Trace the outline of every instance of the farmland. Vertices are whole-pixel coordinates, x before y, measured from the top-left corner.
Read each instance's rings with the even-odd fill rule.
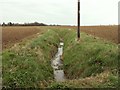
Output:
[[[23,87],[30,88],[28,87],[41,88],[77,88],[75,87],[81,88],[79,87],[85,88],[89,87],[92,88],[105,87],[103,88],[110,87],[117,87],[118,83],[118,75],[117,77],[118,71],[117,72],[118,64],[118,55],[117,48],[118,50],[117,44],[113,42],[118,40],[117,39],[116,34],[117,36],[117,30],[116,26],[110,28],[109,30],[110,26],[106,27],[106,29],[103,25],[100,30],[100,27],[89,27],[81,27],[82,31],[81,36],[81,41],[79,42],[76,41],[76,27],[18,27],[20,28],[14,27],[16,29],[15,36],[18,32],[21,33],[19,31],[23,29],[32,28],[28,30],[36,30],[38,31],[32,31],[32,35],[35,37],[33,38],[27,39],[27,38],[29,34],[25,35],[24,38],[20,38],[17,42],[17,44],[12,48],[10,48],[3,50],[3,55],[2,53],[3,59],[3,87],[8,88],[12,87],[15,88]],[[62,38],[65,45],[64,48],[63,63],[64,61],[64,70],[67,80],[64,82],[56,82],[54,79],[53,71],[50,64],[51,60],[54,56],[57,51],[57,49],[59,42],[61,38]],[[4,32],[5,29],[14,28],[12,27],[4,27],[3,32],[3,36],[7,37],[5,33]],[[13,39],[8,38],[11,42],[12,43],[16,43],[16,41],[14,41],[14,34],[12,38]],[[38,32],[42,32],[43,33],[38,33]],[[26,38],[25,42],[23,39],[25,39]],[[5,42],[4,38],[3,43]],[[34,35],[33,34],[33,32],[35,32]],[[18,42],[21,41],[22,39],[22,42]],[[110,30],[110,32],[107,31]],[[25,31],[24,29],[23,32]],[[25,32],[28,33],[30,32]]]
[[[14,43],[20,42],[22,39],[27,38],[30,36],[31,36],[38,33],[43,32],[41,30],[36,27],[3,27],[2,30],[2,39],[3,43],[2,41],[3,49],[8,47],[9,46]]]
[[[109,40],[115,43],[118,43],[118,26],[116,25],[114,26],[85,26],[81,27],[81,29],[82,31],[95,36],[100,37],[104,39]]]
[[[110,26],[112,25],[108,26],[81,26],[80,29],[81,31],[86,33],[89,34],[94,35],[92,36],[98,37],[111,41],[115,43],[118,43],[118,27],[119,26],[115,25]],[[72,28],[76,30],[77,30],[77,27],[71,27],[67,26],[69,27],[62,27],[64,28],[68,28],[68,29]]]
[[[2,30],[2,39],[3,43],[2,46],[3,44],[3,49],[8,47],[9,46],[13,43],[14,43],[18,42],[27,37],[31,37],[29,36],[45,31],[42,29],[44,29],[43,27],[35,26],[30,26],[28,27],[3,27]],[[81,26],[81,31],[87,33],[87,34],[91,34],[91,35],[95,36],[111,41],[115,43],[118,43],[118,26]],[[75,27],[71,27],[73,26],[69,27],[64,27],[64,26],[62,27],[58,27],[61,28],[74,29],[74,30],[78,29]]]

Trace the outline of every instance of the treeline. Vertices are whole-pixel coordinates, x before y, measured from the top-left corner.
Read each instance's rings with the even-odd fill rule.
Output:
[[[4,23],[0,24],[2,26],[49,26],[47,24],[35,22],[33,23],[26,23],[22,24],[18,23],[14,23],[10,22],[8,23],[2,22]]]

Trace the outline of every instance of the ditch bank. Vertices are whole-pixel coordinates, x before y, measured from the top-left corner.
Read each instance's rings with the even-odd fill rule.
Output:
[[[19,88],[24,87],[22,88],[29,87],[42,88],[47,87],[50,82],[53,81],[54,76],[53,75],[53,70],[50,63],[51,63],[50,59],[54,57],[51,56],[54,56],[57,50],[57,48],[59,41],[59,37],[55,31],[51,30],[50,30],[48,31],[47,31],[43,34],[39,36],[33,40],[32,41],[30,40],[23,42],[20,44],[19,44],[14,48],[13,48],[3,51],[2,56],[2,61],[3,71],[2,69],[3,77],[2,75],[3,83],[3,87],[6,88]],[[26,45],[28,41],[29,43],[30,44]]]
[[[3,82],[3,87],[6,88],[15,88],[26,87],[30,87],[43,88],[49,86],[50,83],[54,81],[54,79],[55,77],[57,82],[58,81],[62,78],[62,80],[63,82],[65,78],[64,76],[64,72],[62,68],[64,67],[63,62],[60,61],[60,59],[58,61],[59,63],[57,67],[61,70],[56,70],[51,67],[51,61],[50,61],[54,56],[55,54],[55,58],[60,58],[61,51],[60,49],[64,48],[62,47],[58,47],[60,43],[60,38],[66,39],[63,37],[69,37],[65,35],[67,35],[68,31],[59,29],[51,29],[53,30],[49,30],[45,31],[45,33],[41,35],[38,35],[38,37],[34,39],[23,42],[19,44],[14,48],[13,48],[3,51],[2,55],[3,67],[3,71],[2,69],[3,74],[3,78],[2,76]],[[56,60],[55,62],[58,60],[56,59],[54,60]],[[65,47],[67,45],[66,43]],[[57,48],[58,49],[58,53],[57,50]],[[60,79],[59,77],[60,75]],[[63,51],[62,52],[63,54]],[[57,52],[57,55],[56,53]]]
[[[5,51],[4,51],[2,55],[3,57],[2,62],[3,60],[3,86],[6,87],[10,88],[11,87],[15,88],[24,87],[31,87],[42,88],[46,87],[55,80],[58,81],[62,80],[62,81],[66,80],[66,78],[70,80],[77,79],[85,78],[87,77],[94,76],[103,72],[107,69],[108,71],[113,73],[112,81],[113,79],[113,81],[105,83],[106,84],[116,85],[114,81],[115,81],[114,76],[116,79],[117,73],[117,45],[110,42],[101,40],[101,39],[90,36],[83,33],[81,33],[81,39],[80,43],[75,42],[76,35],[75,31],[71,29],[72,30],[57,28],[58,29],[54,29],[50,28],[52,29],[48,31],[31,42],[26,48],[21,48],[25,45],[21,46],[21,45],[17,47],[17,50],[13,49]],[[60,42],[60,38],[62,38],[64,42],[64,51],[63,49],[64,54],[64,58],[63,63],[60,59],[60,47],[58,47]],[[67,80],[65,84],[61,83],[63,87],[67,85]],[[75,82],[71,82],[67,87],[71,87],[69,86]],[[51,63],[50,59],[54,58],[52,63]],[[60,86],[55,84],[52,86],[56,85],[54,86]],[[77,83],[78,86],[81,83]],[[57,51],[58,48],[58,53]]]
[[[94,36],[88,35],[82,32],[80,42],[78,42],[74,39],[76,39],[76,32],[73,30],[62,29],[55,32],[58,32],[60,37],[63,38],[64,44],[64,51],[63,49],[64,55],[64,61],[63,59],[64,65],[64,70],[65,78],[68,78],[64,81],[66,82],[56,82],[52,83],[50,87],[54,87],[55,88],[59,87],[61,88],[70,87],[74,88],[79,87],[90,87],[94,88],[101,87],[115,87],[119,84],[117,84],[118,80],[117,77],[118,73],[117,68],[118,68],[117,64],[118,60],[118,49],[117,44],[111,42],[97,37],[95,38]],[[104,76],[105,74],[105,80],[100,76]],[[102,80],[104,81],[99,81],[99,79]],[[111,79],[112,77],[112,81]],[[84,83],[85,81],[85,85]]]

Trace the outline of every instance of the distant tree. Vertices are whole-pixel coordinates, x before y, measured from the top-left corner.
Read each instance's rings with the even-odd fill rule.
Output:
[[[6,26],[5,22],[3,22],[2,26]]]
[[[11,21],[10,23],[9,21],[8,26],[12,26],[13,25]]]
[[[33,23],[26,23],[22,24],[9,22],[8,22],[6,25],[4,21],[2,25],[3,26],[49,26],[47,24],[35,22]]]
[[[39,26],[40,24],[38,22],[34,22],[33,25]]]

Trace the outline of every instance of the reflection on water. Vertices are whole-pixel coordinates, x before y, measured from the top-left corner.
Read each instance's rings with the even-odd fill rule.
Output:
[[[56,81],[64,81],[65,79],[63,67],[63,60],[62,62],[61,58],[63,54],[63,47],[64,43],[61,42],[59,47],[58,50],[58,51],[53,59],[51,64],[53,68],[54,72],[54,77]]]

